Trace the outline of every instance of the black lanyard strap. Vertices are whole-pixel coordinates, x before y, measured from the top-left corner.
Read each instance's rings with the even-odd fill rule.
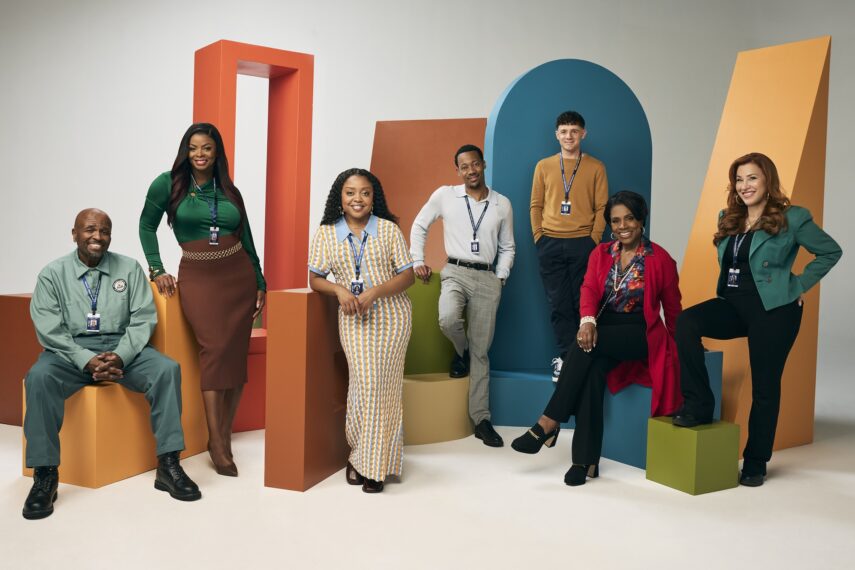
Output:
[[[470,204],[468,195],[464,196],[470,220],[473,231],[473,240],[477,239],[477,232],[483,220],[489,205],[489,201],[486,201],[484,207],[476,225]]]
[[[347,238],[354,256],[356,280],[360,278],[361,270],[361,265],[368,236],[368,232],[363,229],[363,237],[358,255],[352,239],[353,234],[348,234]]]
[[[580,150],[576,163],[571,175],[569,183],[567,181],[565,175],[564,160],[560,152],[559,157],[562,179],[564,187],[565,192],[565,196],[564,200],[566,203],[569,199],[569,194],[576,175],[580,165],[582,154]]]
[[[191,174],[191,179],[196,189],[198,194],[204,198],[208,205],[211,218],[211,227],[217,227],[218,207],[216,179],[213,177],[213,200],[202,194],[201,187],[196,182]]]

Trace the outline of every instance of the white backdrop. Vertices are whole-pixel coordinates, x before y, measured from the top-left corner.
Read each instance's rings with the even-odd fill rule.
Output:
[[[76,211],[92,205],[108,211],[114,220],[113,249],[144,260],[137,236],[137,220],[149,183],[157,174],[170,168],[181,135],[192,119],[193,51],[220,38],[315,54],[311,228],[319,222],[324,198],[335,175],[346,167],[369,165],[374,125],[377,120],[486,117],[503,88],[517,76],[540,63],[559,58],[585,58],[611,69],[634,90],[648,114],[653,136],[653,238],[680,260],[684,250],[737,51],[829,34],[833,35],[826,196],[825,227],[846,250],[842,263],[823,281],[819,393],[833,395],[829,387],[848,380],[855,334],[848,322],[853,313],[844,285],[855,277],[848,257],[854,240],[843,198],[851,178],[850,140],[855,96],[855,9],[851,2],[772,0],[706,2],[702,0],[612,1],[546,0],[529,2],[468,0],[413,3],[375,0],[357,2],[303,1],[112,2],[92,0],[5,0],[0,8],[0,148],[3,201],[8,210],[6,246],[0,249],[0,294],[32,291],[36,273],[47,262],[71,249],[70,230]],[[246,196],[256,237],[262,237],[266,83],[254,78],[240,78],[235,181]],[[176,242],[164,225],[159,233],[167,267],[177,267]],[[818,406],[853,408],[855,390],[849,389],[846,397],[819,398]]]

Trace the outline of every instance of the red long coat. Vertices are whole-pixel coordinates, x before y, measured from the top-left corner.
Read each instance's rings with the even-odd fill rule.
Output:
[[[651,241],[652,253],[644,257],[644,293],[643,312],[647,327],[648,357],[646,361],[624,361],[607,374],[608,389],[614,394],[634,382],[652,388],[651,417],[675,413],[682,403],[679,363],[674,336],[677,317],[682,310],[676,263],[664,249]],[[609,251],[610,243],[601,243],[590,254],[586,273],[581,291],[580,312],[581,316],[596,316],[599,312],[607,276],[613,264],[613,259]],[[665,322],[660,316],[660,306],[664,312]]]

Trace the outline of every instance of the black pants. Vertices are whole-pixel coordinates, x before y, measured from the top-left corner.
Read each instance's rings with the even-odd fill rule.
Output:
[[[764,309],[759,294],[712,299],[684,310],[677,319],[676,340],[681,366],[681,386],[684,399],[683,411],[704,419],[712,417],[715,403],[704,361],[704,350],[700,338],[727,339],[747,337],[752,385],[752,404],[749,419],[747,444],[743,454],[746,463],[761,471],[771,457],[780,405],[781,379],[786,360],[799,331],[802,314],[802,308],[797,301],[768,311]]]
[[[543,235],[536,244],[540,273],[551,310],[551,322],[561,356],[565,357],[569,347],[575,344],[575,335],[579,325],[580,316],[579,312],[580,292],[587,265],[589,255],[596,245],[591,237],[569,238],[554,238]]]
[[[544,415],[560,423],[568,421],[575,414],[576,422],[572,446],[572,460],[574,464],[597,464],[600,458],[603,434],[603,400],[607,373],[621,362],[646,359],[648,354],[645,322],[642,313],[621,314],[604,311],[597,327],[598,338],[595,348],[588,353],[581,350],[575,340],[569,349],[554,393],[544,411]]]

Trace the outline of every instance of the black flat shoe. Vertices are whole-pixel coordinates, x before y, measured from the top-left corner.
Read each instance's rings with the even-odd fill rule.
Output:
[[[574,464],[566,473],[564,479],[565,484],[569,486],[578,486],[586,483],[586,478],[597,478],[599,474],[597,464],[583,465],[578,465]]]
[[[546,434],[540,424],[536,424],[521,436],[513,440],[511,447],[516,451],[528,454],[537,454],[543,446],[550,448],[555,446],[560,429],[560,426]]]
[[[158,490],[168,492],[172,498],[183,501],[194,501],[201,498],[201,493],[197,485],[187,475],[184,471],[179,462],[179,451],[164,454],[158,457],[158,464],[154,486]]]
[[[46,467],[35,467],[33,477],[33,485],[25,502],[22,513],[24,518],[30,520],[41,519],[50,516],[54,511],[54,503],[58,496],[58,470],[56,466],[48,466]]]
[[[371,494],[375,493],[379,493],[383,491],[384,485],[384,481],[377,481],[366,478],[365,477],[362,489],[363,492]]]
[[[452,378],[463,378],[469,374],[470,360],[469,352],[467,349],[462,356],[457,355],[456,352],[450,366],[449,376]]]
[[[672,424],[679,427],[695,427],[701,425],[712,423],[712,418],[701,418],[692,414],[683,412],[678,412],[672,419]]]
[[[346,468],[346,479],[348,484],[353,485],[361,485],[365,482],[365,478],[354,468],[349,461]]]
[[[765,474],[747,474],[743,471],[740,476],[739,483],[740,485],[750,487],[758,487],[763,485],[765,478]]]
[[[474,433],[475,437],[483,441],[485,445],[492,447],[501,447],[504,445],[503,440],[499,434],[494,429],[490,421],[485,419],[480,422],[475,428]]]

